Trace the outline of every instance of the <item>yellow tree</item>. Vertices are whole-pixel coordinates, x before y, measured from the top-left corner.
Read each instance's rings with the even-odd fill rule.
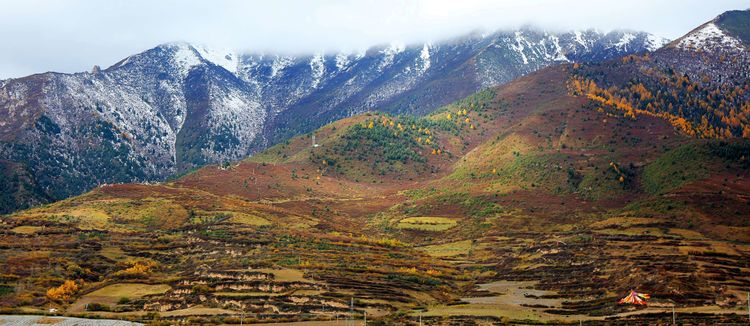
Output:
[[[51,288],[47,290],[46,295],[49,299],[53,301],[64,302],[70,300],[74,294],[78,292],[79,288],[75,281],[70,280],[66,280],[63,284],[55,288]]]

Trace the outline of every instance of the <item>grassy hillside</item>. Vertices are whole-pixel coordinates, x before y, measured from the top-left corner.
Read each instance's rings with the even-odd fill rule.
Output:
[[[645,167],[642,180],[644,190],[652,194],[659,194],[678,187],[692,181],[709,176],[710,172],[710,168],[704,164],[711,161],[707,149],[696,144],[689,144],[669,151]]]
[[[41,313],[51,305],[73,315],[94,315],[152,322],[222,324],[249,322],[332,320],[345,316],[388,324],[416,322],[421,314],[428,323],[514,322],[558,324],[601,321],[605,315],[621,323],[652,324],[666,321],[658,306],[676,304],[685,323],[738,323],[737,310],[750,281],[746,258],[750,253],[748,141],[723,142],[692,139],[660,117],[644,115],[631,118],[603,110],[586,98],[569,92],[570,66],[543,70],[502,87],[483,91],[422,118],[371,113],[336,121],[308,135],[299,136],[244,161],[205,167],[168,183],[109,185],[67,200],[2,217],[0,251],[0,313]],[[652,306],[640,309],[616,304],[617,299],[633,288],[652,294]]]

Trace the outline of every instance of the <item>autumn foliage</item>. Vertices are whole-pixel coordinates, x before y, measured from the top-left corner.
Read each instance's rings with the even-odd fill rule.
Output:
[[[78,292],[79,288],[78,284],[74,281],[70,280],[66,280],[63,284],[58,287],[51,288],[47,290],[46,295],[50,300],[60,302],[65,302],[70,300],[74,294]]]
[[[574,67],[572,76],[569,82],[569,89],[572,94],[578,96],[585,96],[595,104],[598,110],[634,119],[641,115],[653,116],[667,120],[680,132],[698,138],[726,139],[734,137],[750,138],[750,85],[739,83],[719,83],[707,76],[700,78],[677,72],[670,68],[660,68],[651,62],[649,57],[629,56],[622,59],[621,66]],[[625,81],[606,77],[613,75],[606,72],[615,69],[628,72],[629,80]]]
[[[149,275],[156,264],[152,262],[137,262],[129,267],[114,273],[114,276],[122,278],[136,278],[145,277]]]
[[[611,111],[620,112],[625,118],[635,119],[639,115],[647,115],[659,117],[668,121],[677,129],[683,133],[695,137],[698,133],[694,125],[684,118],[665,111],[657,111],[653,105],[648,104],[646,110],[641,109],[632,103],[625,97],[613,94],[610,90],[600,88],[593,80],[589,80],[578,77],[573,77],[570,82],[570,89],[574,95],[583,95],[598,105],[600,111]],[[640,97],[645,99],[651,97],[651,94],[641,83],[632,87],[631,91],[638,93]]]

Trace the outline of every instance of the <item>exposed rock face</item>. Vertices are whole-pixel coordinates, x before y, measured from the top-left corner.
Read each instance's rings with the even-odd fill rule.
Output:
[[[650,50],[660,47],[663,41],[644,33],[614,32],[607,34],[591,31],[554,34],[531,29],[483,35],[473,35],[435,44],[377,46],[363,53],[293,56],[258,54],[240,54],[181,43],[165,44],[127,58],[104,70],[94,67],[90,73],[63,74],[47,73],[0,81],[0,157],[15,169],[0,171],[12,178],[14,171],[28,171],[33,178],[20,197],[21,186],[11,182],[3,183],[3,191],[16,197],[0,208],[0,213],[77,194],[103,183],[161,180],[170,175],[204,164],[238,159],[294,135],[312,130],[328,122],[368,110],[422,114],[488,86],[500,84],[554,63],[577,61],[597,61],[625,54]]]

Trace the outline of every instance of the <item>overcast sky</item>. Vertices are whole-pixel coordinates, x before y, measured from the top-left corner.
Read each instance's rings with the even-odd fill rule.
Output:
[[[476,30],[493,30],[531,24],[553,30],[596,28],[606,31],[621,28],[646,31],[670,39],[676,38],[726,10],[750,8],[750,0],[436,0],[260,0],[256,1],[184,0],[0,0],[0,79],[48,71],[72,72],[89,70],[95,64],[106,67],[130,55],[166,42],[185,41],[239,51],[297,53],[340,50],[353,51],[388,42],[408,43],[440,40]]]

